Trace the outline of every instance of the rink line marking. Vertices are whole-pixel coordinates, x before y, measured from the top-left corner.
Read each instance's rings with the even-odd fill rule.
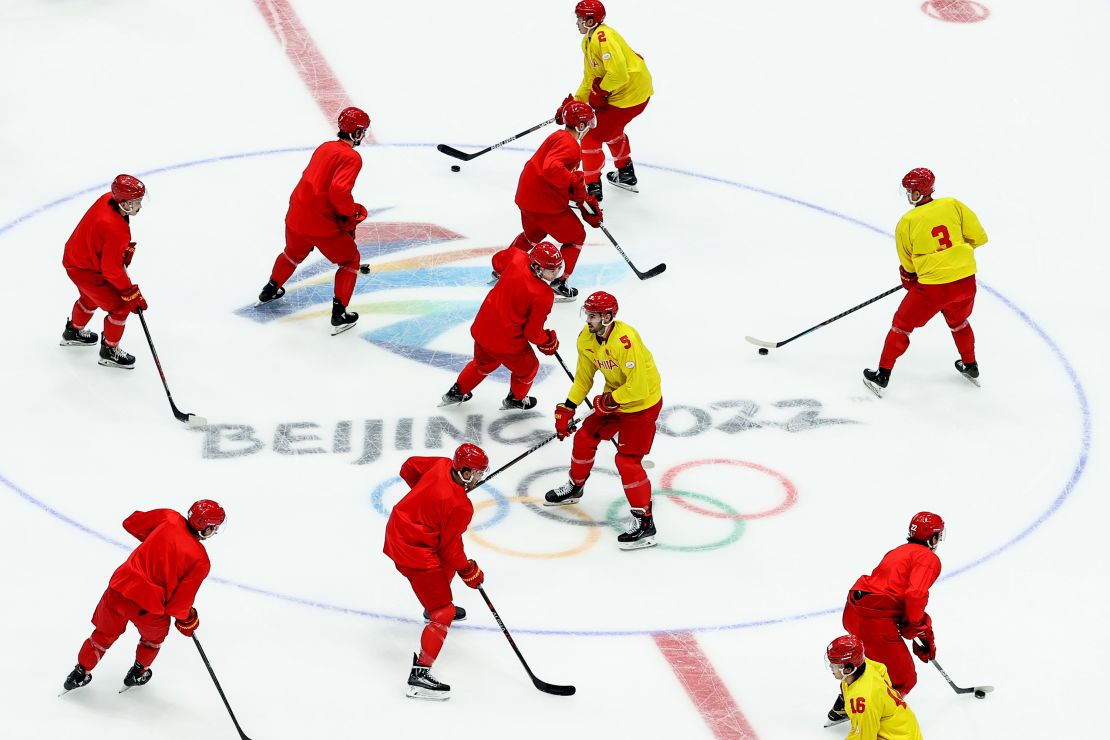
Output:
[[[758,740],[758,736],[737,704],[692,633],[658,633],[651,636],[670,665],[680,683],[717,740]]]
[[[329,123],[334,124],[340,110],[351,105],[349,96],[288,0],[254,0],[255,5]],[[364,142],[373,145],[376,141],[371,131],[367,131]]]

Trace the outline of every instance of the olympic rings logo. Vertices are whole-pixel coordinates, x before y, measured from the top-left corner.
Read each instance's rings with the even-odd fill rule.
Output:
[[[507,496],[492,484],[483,485],[476,493],[485,492],[491,498],[474,503],[475,517],[466,535],[474,544],[497,553],[525,559],[557,559],[579,555],[600,540],[600,530],[605,527],[621,533],[626,529],[621,512],[628,504],[623,496],[614,497],[607,507],[604,520],[595,520],[580,505],[545,508],[542,498],[531,494],[541,478],[566,475],[566,465],[534,470],[521,480],[514,495]],[[795,485],[783,474],[761,464],[730,458],[706,458],[678,464],[663,473],[660,487],[653,492],[654,501],[666,500],[689,512],[730,523],[730,530],[717,539],[701,543],[668,542],[666,537],[659,537],[658,549],[679,552],[697,552],[721,549],[738,541],[743,535],[749,521],[778,515],[793,507],[799,497]],[[773,479],[783,491],[782,502],[769,509],[752,513],[741,512],[725,501],[705,493],[675,488],[676,480],[687,471],[707,466],[728,466],[757,472]],[[493,542],[485,532],[498,525],[510,515],[513,502],[543,518],[584,530],[582,541],[570,547],[548,551],[524,551]],[[400,476],[394,476],[376,485],[370,496],[372,509],[387,518],[386,494],[404,485]],[[619,478],[617,471],[595,466],[592,476],[603,475]],[[487,516],[482,513],[492,508],[494,513]]]

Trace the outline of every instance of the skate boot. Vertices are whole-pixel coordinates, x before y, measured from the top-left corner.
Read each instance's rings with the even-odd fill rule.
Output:
[[[456,382],[442,397],[439,406],[445,406],[453,404],[460,404],[470,400],[473,396],[473,392],[462,393]]]
[[[603,198],[603,193],[602,184],[599,180],[594,182],[586,183],[585,187],[587,195],[595,198],[600,203]]]
[[[449,700],[450,696],[450,686],[440,682],[430,673],[430,667],[421,665],[415,653],[408,681],[407,697],[412,698],[437,701]]]
[[[467,617],[467,611],[462,607],[456,605],[455,610],[454,621],[464,621]],[[428,610],[423,610],[423,617],[425,621],[430,621],[430,616]]]
[[[91,672],[86,671],[79,663],[70,673],[64,682],[63,687],[64,691],[67,692],[84,686],[91,682],[92,678]]]
[[[615,172],[608,172],[606,176],[609,182],[614,185],[623,189],[638,193],[639,192],[637,186],[638,182],[633,163],[629,162],[626,166],[621,167]]]
[[[359,316],[358,312],[350,312],[346,311],[346,306],[340,303],[338,299],[333,299],[332,315],[331,320],[333,336],[337,335],[354,327],[358,320]]]
[[[633,526],[629,531],[618,536],[618,546],[623,550],[634,550],[654,546],[656,531],[652,515],[648,514],[642,509],[632,508]]]
[[[271,279],[263,288],[260,293],[258,299],[261,305],[280,298],[285,295],[286,291],[284,287],[280,287]]]
[[[125,687],[129,688],[137,686],[142,686],[148,683],[152,677],[152,669],[144,666],[136,661],[133,666],[129,669],[123,681]]]
[[[958,372],[970,382],[977,386],[980,385],[978,380],[979,376],[979,370],[977,362],[965,363],[961,360],[957,360],[954,365]]]
[[[843,694],[839,694],[836,699],[833,706],[827,713],[827,720],[824,726],[829,727],[844,722],[848,720],[848,714],[844,711],[845,705]]]
[[[108,367],[115,367],[123,369],[134,369],[135,357],[121,349],[118,345],[114,346],[109,346],[102,341],[99,353],[99,364]]]
[[[882,398],[882,391],[887,387],[890,378],[891,370],[879,367],[877,370],[865,369],[863,372],[863,381],[866,386],[879,397]]]
[[[95,345],[99,338],[96,333],[83,329],[79,329],[73,326],[70,320],[67,320],[65,329],[59,346],[90,346]]]
[[[574,504],[578,503],[582,497],[584,490],[584,485],[576,485],[573,481],[569,480],[562,485],[546,492],[544,506],[554,506]]]
[[[555,294],[555,302],[571,302],[575,300],[579,292],[577,288],[566,286],[566,278],[561,277],[554,280],[550,283],[552,289]]]
[[[537,398],[530,396],[526,396],[522,399],[518,400],[510,393],[502,400],[501,410],[528,410],[534,408],[537,404]]]

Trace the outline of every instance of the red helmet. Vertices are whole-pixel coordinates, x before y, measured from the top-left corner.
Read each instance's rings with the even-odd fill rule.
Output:
[[[945,526],[943,520],[939,515],[929,512],[918,512],[911,520],[908,530],[908,535],[909,539],[925,542],[938,533],[943,537]]]
[[[552,270],[561,271],[564,266],[564,259],[560,251],[555,245],[548,241],[542,241],[530,250],[529,254],[532,266],[544,270]]]
[[[113,181],[111,185],[111,191],[113,199],[118,203],[131,200],[140,199],[145,196],[145,185],[137,178],[133,176],[125,174],[120,174]]]
[[[618,311],[618,303],[616,298],[612,295],[603,291],[597,291],[588,296],[583,304],[583,311],[594,313],[607,313],[611,314],[615,317]]]
[[[933,172],[926,168],[915,168],[908,172],[903,178],[901,183],[904,189],[912,191],[916,190],[924,196],[929,196],[934,192],[935,176]]]
[[[202,532],[209,527],[219,527],[224,523],[226,516],[224,509],[214,501],[205,499],[196,502],[188,509],[187,519],[191,528],[197,532]]]
[[[338,117],[338,125],[341,132],[348,134],[352,134],[361,129],[367,129],[370,124],[370,119],[367,113],[356,107],[348,107],[341,111]]]
[[[598,24],[603,23],[606,16],[606,9],[600,0],[581,0],[575,7],[575,13],[577,17],[594,21]]]
[[[489,460],[487,455],[481,448],[476,445],[468,443],[464,443],[457,448],[452,459],[453,468],[457,471],[467,470],[466,469],[483,472],[489,468]]]
[[[587,103],[574,100],[565,105],[560,114],[565,126],[576,128],[579,124],[586,123],[590,124],[591,129],[597,124],[593,108]]]
[[[826,648],[826,658],[829,664],[858,666],[864,663],[864,643],[858,636],[847,634],[834,639]]]

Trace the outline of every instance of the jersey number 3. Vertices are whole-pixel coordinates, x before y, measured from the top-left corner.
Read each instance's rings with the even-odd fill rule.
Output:
[[[948,229],[943,225],[938,225],[931,230],[931,236],[938,238],[940,246],[936,251],[938,252],[943,251],[953,246]]]

